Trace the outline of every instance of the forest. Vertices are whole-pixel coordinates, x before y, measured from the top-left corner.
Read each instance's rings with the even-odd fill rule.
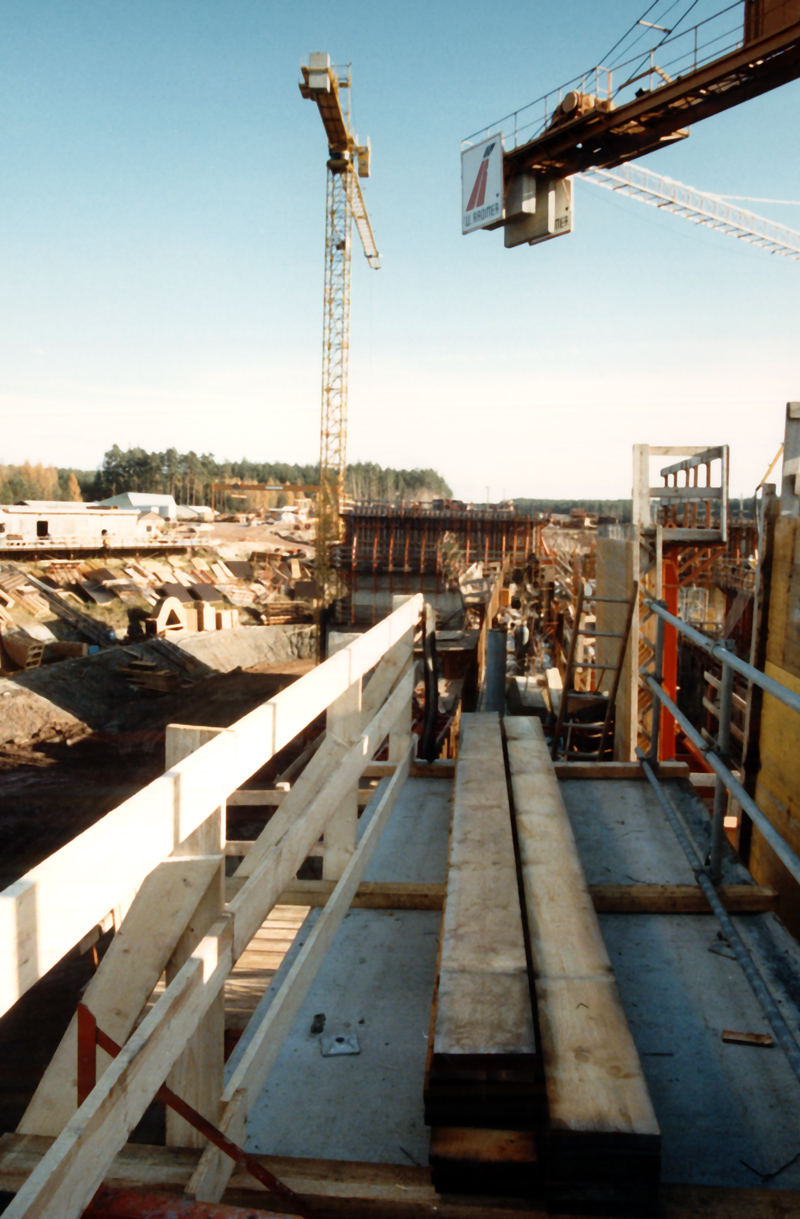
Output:
[[[96,501],[127,491],[172,494],[179,504],[211,504],[211,483],[234,479],[276,486],[284,483],[314,485],[318,482],[318,464],[267,463],[248,461],[220,462],[212,454],[180,453],[174,448],[161,452],[148,452],[141,448],[122,449],[115,445],[105,453],[100,469],[90,471],[63,469],[29,464],[0,466],[0,503],[13,503],[23,499]],[[346,494],[354,498],[399,502],[429,496],[449,498],[453,493],[444,478],[434,469],[405,469],[384,468],[374,462],[352,463],[347,471]]]
[[[25,462],[21,465],[0,465],[0,503],[11,504],[24,499],[79,502],[84,498],[80,472]]]

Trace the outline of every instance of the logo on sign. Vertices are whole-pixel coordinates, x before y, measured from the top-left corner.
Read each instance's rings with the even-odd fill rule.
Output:
[[[462,232],[467,233],[483,227],[496,225],[503,220],[503,138],[501,133],[481,143],[462,150]]]
[[[479,167],[466,210],[471,211],[475,208],[480,208],[484,205],[488,171],[489,158],[496,144],[492,143],[485,148]]]

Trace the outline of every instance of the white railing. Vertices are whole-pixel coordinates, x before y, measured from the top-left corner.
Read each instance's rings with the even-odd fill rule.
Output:
[[[170,1088],[241,1146],[247,1116],[338,925],[344,916],[410,768],[412,756],[413,637],[424,601],[418,594],[301,679],[227,729],[169,726],[166,772],[0,894],[0,1013],[7,1009],[116,907],[130,907],[83,999],[101,1030],[124,1047],[117,1058],[98,1063],[98,1081],[78,1109],[76,1100],[77,1020],[73,1020],[19,1127],[20,1133],[59,1136],[6,1210],[9,1219],[37,1215],[69,1219],[83,1213],[117,1153],[168,1075]],[[222,1093],[222,1033],[217,1014],[226,977],[324,832],[323,874],[337,885],[292,971],[264,1017],[255,1013],[246,1057]],[[251,847],[225,890],[225,800],[327,708],[327,737]],[[388,735],[390,780],[356,846],[358,780]],[[189,1186],[192,1197],[212,1201],[220,1198],[234,1164],[208,1145]],[[168,986],[138,1028],[134,1025],[166,965]],[[167,1122],[167,1142],[198,1146],[189,1137]],[[195,943],[186,945],[186,924],[208,928]]]

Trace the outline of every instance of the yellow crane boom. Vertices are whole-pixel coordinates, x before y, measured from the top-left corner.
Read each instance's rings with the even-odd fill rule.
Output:
[[[341,90],[350,89],[350,73],[341,74],[332,67],[328,53],[311,53],[308,65],[301,65],[300,95],[316,102],[328,142],[322,380],[319,492],[316,549],[316,574],[321,615],[334,596],[330,550],[339,537],[339,509],[345,486],[346,464],[350,311],[351,231],[354,220],[370,267],[380,269],[379,256],[359,180],[370,175],[370,144],[359,145],[351,128],[349,100],[346,110],[342,107]]]

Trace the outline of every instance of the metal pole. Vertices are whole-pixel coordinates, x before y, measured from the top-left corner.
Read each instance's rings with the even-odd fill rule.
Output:
[[[678,630],[708,654],[718,660],[725,666],[729,666],[748,680],[753,682],[772,696],[800,714],[800,694],[794,692],[729,651],[662,607],[661,603],[649,598],[644,601],[646,606]]]
[[[800,859],[786,842],[727,767],[663,690],[649,676],[644,679],[648,687],[664,705],[686,734],[702,752],[714,772],[722,778],[727,788],[754,823],[797,882],[800,883]]]
[[[779,1044],[783,1050],[796,1077],[800,1082],[800,1051],[790,1029],[782,1015],[730,918],[709,878],[703,870],[670,799],[657,779],[646,757],[641,750],[637,749],[642,767],[693,870],[697,881],[719,922],[723,932]]]
[[[665,622],[660,616],[657,620],[656,648],[655,653],[653,678],[661,687],[663,680],[663,661],[665,630]],[[654,699],[651,717],[651,737],[649,755],[652,762],[658,763],[660,724],[662,712],[660,703]]]
[[[724,819],[728,804],[728,792],[722,777],[717,773],[715,781],[714,803],[711,835],[710,872],[712,883],[718,885],[722,878],[722,858],[724,831]],[[720,690],[719,721],[716,752],[725,763],[729,763],[729,753],[734,671],[730,666],[723,665]],[[733,650],[732,641],[726,641],[726,646]]]

